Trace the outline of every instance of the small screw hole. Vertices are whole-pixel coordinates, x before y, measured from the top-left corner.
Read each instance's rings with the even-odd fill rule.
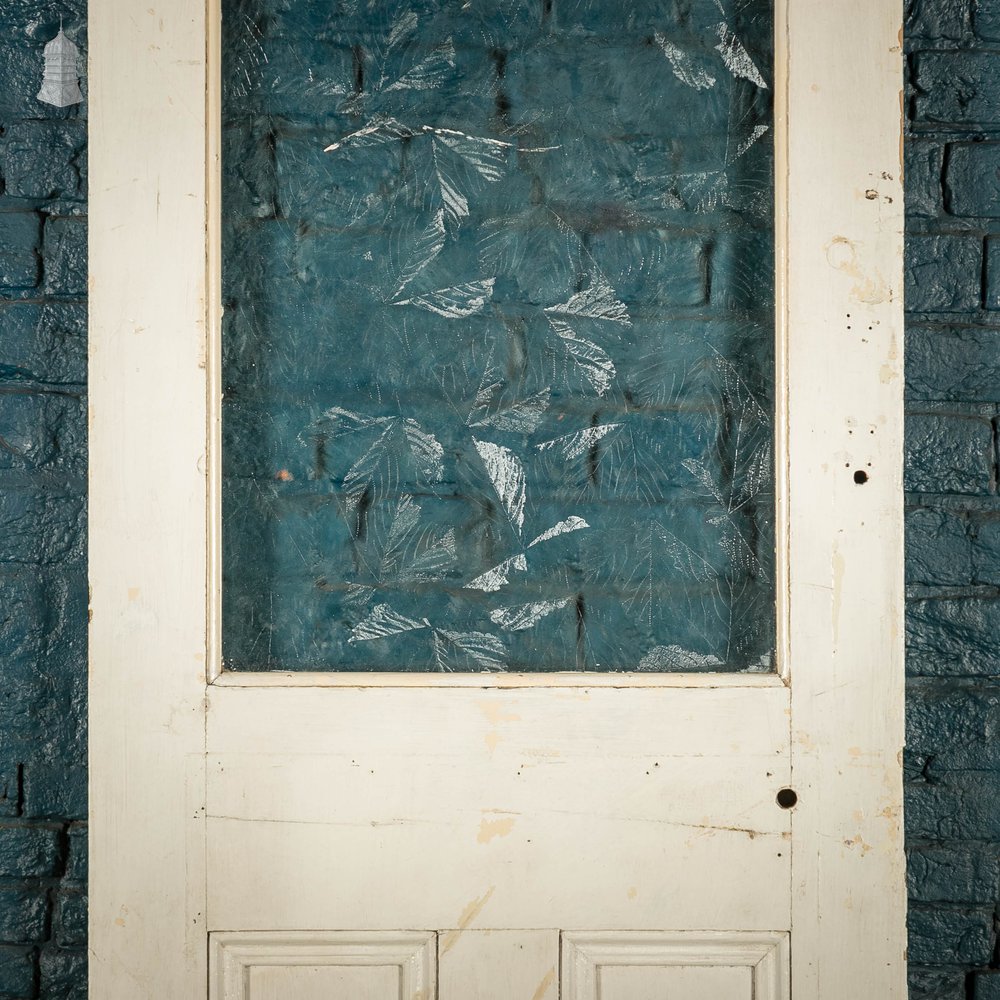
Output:
[[[776,795],[776,801],[779,806],[784,809],[792,809],[797,803],[797,793],[791,788],[781,788]]]
[[[858,469],[854,472],[853,477],[855,484],[862,485],[868,481],[868,474],[863,470]]]

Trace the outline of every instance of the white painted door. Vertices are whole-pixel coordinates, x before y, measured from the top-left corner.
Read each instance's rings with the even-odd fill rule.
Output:
[[[202,0],[177,0],[162,8],[96,0],[90,5],[91,185],[91,996],[98,999],[300,1000],[774,1000],[842,997],[902,1000],[904,959],[899,753],[902,745],[900,12],[895,1],[778,4],[778,266],[779,674],[377,676],[218,672],[216,402],[218,270],[212,208],[217,90],[206,62],[217,18]]]

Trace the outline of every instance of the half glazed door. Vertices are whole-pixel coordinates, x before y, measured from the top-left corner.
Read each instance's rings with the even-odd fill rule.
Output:
[[[473,2],[342,3],[215,4],[177,0],[162,8],[93,0],[90,11],[91,361],[91,996],[103,1000],[766,1000],[904,997],[904,913],[901,817],[902,675],[902,372],[901,13],[893,0],[634,4]],[[772,143],[773,335],[765,350],[768,503],[754,506],[766,553],[749,575],[771,595],[740,616],[731,590],[722,645],[695,628],[687,645],[673,635],[719,596],[700,567],[692,590],[669,585],[636,605],[633,566],[599,593],[581,589],[589,567],[628,564],[631,527],[662,544],[645,552],[651,566],[708,565],[681,513],[593,491],[636,404],[629,374],[648,288],[675,282],[685,330],[712,323],[728,237],[702,247],[691,294],[676,268],[650,273],[648,231],[694,240],[655,212],[723,210],[739,222],[740,188],[715,189],[708,174],[663,175],[658,204],[627,202],[610,180],[597,237],[573,214],[575,135],[528,143],[548,110],[512,125],[531,79],[549,79],[553,107],[596,80],[600,107],[631,157],[638,121],[681,119],[654,95],[603,79],[616,17],[637,33],[621,79],[655,55],[665,85],[689,97],[725,93],[707,112],[771,108],[727,147],[724,168],[759,143]],[[225,233],[241,209],[226,201],[227,178],[247,179],[262,156],[285,182],[285,203],[257,201],[258,218],[239,232],[265,232],[241,287],[252,298],[294,257],[269,303],[312,286],[388,262],[375,301],[397,345],[414,343],[429,315],[457,358],[476,336],[533,351],[533,329],[549,337],[545,391],[523,379],[508,392],[473,348],[459,366],[476,383],[450,446],[443,407],[425,418],[358,406],[333,394],[290,439],[312,450],[311,473],[277,462],[254,495],[310,486],[295,504],[332,510],[355,556],[384,528],[378,574],[364,558],[337,564],[331,533],[318,543],[331,568],[304,597],[287,584],[279,546],[265,549],[227,458],[292,411],[235,410],[227,371],[241,300],[223,289],[242,250]],[[381,169],[376,192],[350,219],[295,220],[291,202],[317,203],[293,142],[316,127],[330,142],[315,152],[346,178]],[[552,249],[500,233],[495,222],[519,196],[523,220],[544,209],[582,274],[577,285],[515,306],[513,268],[529,261],[519,290],[558,271]],[[399,541],[444,495],[445,463],[471,476],[506,535],[487,534],[494,561],[471,570],[482,539],[457,516]],[[384,259],[343,235],[372,236],[366,211],[411,167],[437,198],[390,232]],[[232,71],[278,103],[246,114],[281,122],[227,145],[224,73]],[[399,486],[408,473],[393,459],[393,495],[379,493],[350,437],[399,442],[432,487]],[[752,396],[738,367],[750,347],[722,357],[717,341],[705,350],[726,419]],[[446,78],[457,88],[443,116],[491,102],[489,138],[442,117],[405,119]],[[579,459],[589,500],[550,517],[532,497]],[[318,341],[315,355],[266,353],[245,386],[330,365]],[[296,43],[301,76],[282,75],[269,39],[294,22],[309,29]],[[485,61],[499,86],[462,87],[479,69],[462,17],[490,26]],[[744,34],[751,7],[767,11],[769,65],[754,54]],[[676,396],[649,408],[696,423],[720,414]],[[668,159],[711,127],[688,109],[683,139],[646,153]],[[377,337],[372,372],[421,367]],[[432,268],[475,258],[487,277],[434,282]],[[232,25],[256,38],[235,66],[219,58]],[[596,417],[576,431],[576,393],[601,397]],[[279,566],[266,600],[253,597],[253,575],[262,564]],[[634,465],[638,483],[656,474],[657,435]],[[771,278],[732,293],[737,312],[769,288]],[[680,43],[701,16],[714,32],[710,45]],[[628,189],[661,182],[630,161]],[[499,183],[516,159],[533,182]],[[330,119],[302,121],[317,101],[330,101]],[[419,33],[442,18],[459,25],[438,37]],[[527,572],[537,565],[553,572],[532,592]],[[538,554],[583,538],[570,558]],[[586,323],[618,331],[596,347]],[[481,609],[482,627],[445,621]],[[325,251],[301,250],[318,226]],[[346,453],[346,471],[314,485]],[[481,218],[470,191],[493,197]],[[607,280],[622,245],[633,255]],[[480,224],[470,258],[461,240]],[[261,523],[288,525],[287,507]],[[304,319],[317,297],[286,314]],[[730,501],[727,525],[747,512]]]

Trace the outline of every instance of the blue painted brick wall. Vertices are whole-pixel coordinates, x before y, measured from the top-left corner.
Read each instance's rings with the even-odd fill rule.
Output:
[[[1000,0],[909,0],[907,14],[909,140],[907,150],[909,308],[907,372],[909,403],[908,495],[909,674],[907,779],[911,909],[911,995],[914,1000],[1000,1000],[1000,974],[995,931],[1000,883],[1000,503],[997,493],[996,416],[1000,401],[1000,318],[995,235],[1000,231]],[[84,763],[85,589],[83,558],[85,315],[83,275],[85,146],[82,109],[58,111],[35,102],[42,47],[64,15],[68,32],[83,45],[85,6],[78,0],[57,7],[34,0],[6,0],[0,11],[0,438],[0,929],[0,999],[83,997],[86,848]]]
[[[84,106],[58,110],[37,101],[43,45],[55,35],[62,16],[67,34],[85,51],[86,7],[84,0],[4,0],[0,5],[0,998],[67,1000],[86,997],[86,783],[85,760],[86,624],[85,519],[86,493],[86,124]]]
[[[1000,503],[997,469],[997,419],[1000,412],[1000,0],[908,0],[906,15],[907,85],[907,448],[908,724],[906,768],[911,1000],[1000,1000],[1000,966],[997,944],[1000,884]]]

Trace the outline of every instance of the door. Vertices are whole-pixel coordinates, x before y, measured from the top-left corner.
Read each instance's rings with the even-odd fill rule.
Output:
[[[90,10],[91,57],[91,996],[105,998],[528,1000],[779,1000],[842,996],[902,999],[904,963],[901,809],[902,686],[900,13],[894,3],[778,3],[774,31],[776,357],[773,374],[775,427],[776,667],[756,671],[590,670],[584,660],[537,671],[413,671],[223,670],[222,560],[221,515],[218,9],[195,0],[139,9],[120,0],[97,0]],[[503,446],[477,447],[488,474]],[[723,32],[721,58],[738,52]]]

